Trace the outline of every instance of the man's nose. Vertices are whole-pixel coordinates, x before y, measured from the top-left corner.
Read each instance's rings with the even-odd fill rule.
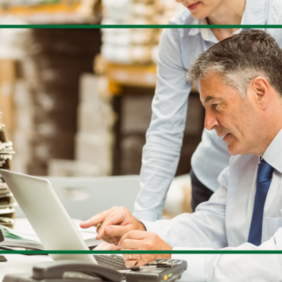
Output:
[[[215,127],[219,124],[217,120],[216,115],[207,111],[206,110],[205,117],[205,121],[204,125],[207,130],[211,130],[216,128]]]
[[[174,0],[179,3],[183,2],[183,0]]]

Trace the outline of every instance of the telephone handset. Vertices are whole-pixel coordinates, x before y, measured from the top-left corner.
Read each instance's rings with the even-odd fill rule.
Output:
[[[47,282],[63,282],[76,281],[74,282],[96,281],[119,282],[123,280],[123,275],[117,271],[94,264],[86,263],[80,261],[68,260],[64,260],[62,261],[54,261],[41,263],[33,267],[33,271],[32,276],[28,275],[13,274],[9,274],[4,277],[3,282],[14,282],[18,281],[23,282],[38,282],[42,281]],[[75,273],[77,272],[82,273],[81,275],[71,276],[65,277],[63,273],[70,272]],[[92,276],[93,279],[84,277],[83,278],[83,273]]]
[[[0,242],[4,241],[4,236],[2,230],[0,228]]]

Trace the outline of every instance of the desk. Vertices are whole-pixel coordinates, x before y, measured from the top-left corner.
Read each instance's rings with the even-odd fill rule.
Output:
[[[3,281],[2,280],[6,274],[13,273],[31,273],[32,271],[32,267],[36,264],[42,262],[51,261],[51,257],[44,255],[33,255],[29,256],[23,255],[16,255],[8,254],[10,255],[5,255],[8,261],[6,262],[0,262],[0,281]]]
[[[6,254],[8,255],[4,255],[7,259],[9,261],[5,262],[0,262],[0,282],[1,282],[6,274],[13,273],[27,273],[32,272],[32,267],[36,264],[37,264],[41,262],[45,262],[52,261],[52,260],[49,256],[45,255],[28,255]],[[28,231],[32,233],[34,231],[33,230],[30,224],[26,218],[18,218],[15,220],[15,224],[14,229],[17,231]],[[76,226],[81,221],[75,220],[74,221]],[[93,238],[94,236],[94,229],[92,229],[93,231]]]
[[[9,274],[14,273],[12,274],[21,273],[32,273],[32,269],[34,265],[45,262],[52,261],[52,260],[49,256],[45,255],[28,255],[8,254],[4,256],[7,258],[7,262],[0,262],[0,282],[2,282],[3,279],[6,274]],[[19,231],[28,230],[32,229],[27,219],[16,219],[15,228],[15,230]],[[182,274],[182,279],[178,280],[180,282],[185,282],[185,280],[181,280],[183,279],[183,275]]]
[[[2,282],[3,279],[6,274],[17,273],[32,273],[32,267],[36,264],[43,262],[51,261],[51,258],[48,256],[42,256],[36,255],[32,256],[16,255],[5,255],[6,259],[7,258],[8,262],[5,262],[1,263],[0,261],[0,282]],[[183,277],[182,275],[182,279],[176,281],[182,282],[185,282],[185,280],[181,280],[184,278]]]

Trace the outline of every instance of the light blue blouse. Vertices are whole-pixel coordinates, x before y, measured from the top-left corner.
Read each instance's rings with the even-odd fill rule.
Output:
[[[146,135],[147,140],[143,150],[142,165],[140,177],[141,190],[136,199],[134,215],[140,219],[153,221],[161,218],[167,192],[175,173],[178,163],[186,119],[188,98],[191,87],[185,77],[191,63],[203,52],[218,42],[210,29],[200,29],[196,27],[204,22],[193,18],[187,9],[169,21],[169,25],[195,25],[194,29],[164,29],[160,42],[157,72],[157,82],[155,94],[152,105],[152,119]],[[228,166],[230,157],[225,143],[212,131],[203,130],[202,139],[192,158],[192,167],[199,180],[205,185],[214,191],[220,186],[216,178],[224,168]],[[282,24],[282,0],[247,0],[241,24],[250,25]],[[282,43],[282,29],[268,29],[263,29],[272,35],[281,47]]]

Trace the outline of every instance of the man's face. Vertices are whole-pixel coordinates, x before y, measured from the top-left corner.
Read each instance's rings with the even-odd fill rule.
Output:
[[[206,18],[224,2],[224,0],[199,0],[201,1],[195,0],[176,0],[176,2],[180,3],[189,9],[190,12],[193,17],[197,19],[202,19]]]
[[[257,109],[254,98],[249,92],[243,99],[234,88],[223,83],[221,75],[215,72],[211,72],[199,81],[200,89],[200,99],[206,111],[205,118],[205,128],[209,130],[216,130],[216,132],[219,137],[223,137],[223,141],[228,145],[228,150],[231,155],[256,153],[256,145],[259,141],[259,133],[261,133],[261,129],[260,125],[261,118]]]

